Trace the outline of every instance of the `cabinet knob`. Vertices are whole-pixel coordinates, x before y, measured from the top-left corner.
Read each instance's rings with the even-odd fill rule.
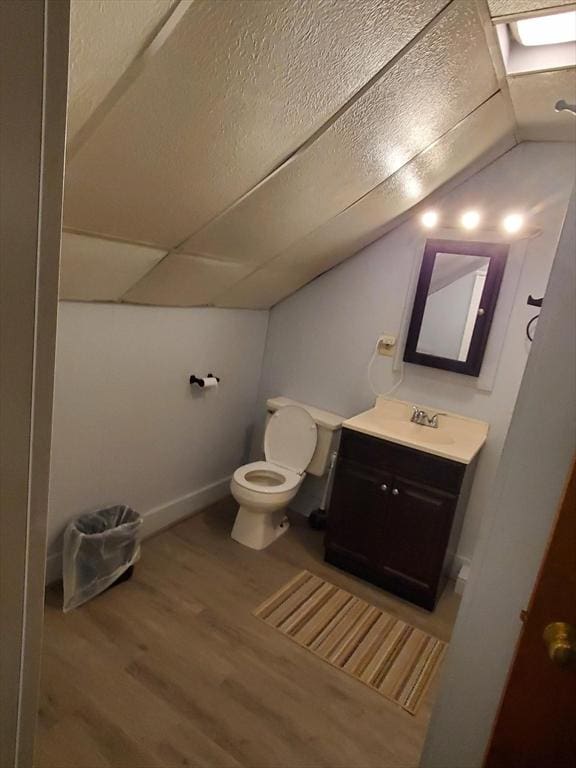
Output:
[[[387,484],[383,484],[380,486],[380,490],[386,493],[388,490],[388,486]]]
[[[399,491],[398,488],[394,488],[392,491],[392,495],[397,496],[399,495]]]

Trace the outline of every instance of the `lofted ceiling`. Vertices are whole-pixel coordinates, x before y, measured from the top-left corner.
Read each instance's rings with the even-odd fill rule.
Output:
[[[541,11],[575,4],[573,0],[488,0],[488,6],[492,18],[503,17],[503,16],[521,14]]]
[[[467,177],[524,139],[567,140],[574,127],[570,116],[552,112],[555,98],[569,98],[574,88],[574,69],[505,77],[491,19],[529,11],[546,0],[229,0],[72,0],[70,90],[60,298],[176,306],[268,308],[383,234],[435,190],[454,179]]]

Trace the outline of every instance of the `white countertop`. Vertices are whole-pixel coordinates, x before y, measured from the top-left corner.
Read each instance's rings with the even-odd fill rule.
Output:
[[[430,406],[382,397],[378,397],[374,408],[359,414],[343,422],[343,427],[408,447],[469,465],[486,441],[489,428],[488,423],[451,413],[447,413]],[[425,410],[430,416],[439,412],[437,429],[416,424],[410,422],[414,405]]]

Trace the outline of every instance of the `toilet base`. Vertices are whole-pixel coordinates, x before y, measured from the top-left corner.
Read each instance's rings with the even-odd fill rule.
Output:
[[[257,550],[262,550],[268,546],[287,531],[289,527],[289,522],[283,510],[269,512],[240,505],[231,534],[231,538],[247,547]]]

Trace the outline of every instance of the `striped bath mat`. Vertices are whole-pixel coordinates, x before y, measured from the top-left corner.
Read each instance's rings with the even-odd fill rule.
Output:
[[[446,647],[445,643],[394,617],[307,571],[303,571],[253,611],[255,615],[335,667],[346,672],[396,703],[411,714],[415,713],[439,665]]]

